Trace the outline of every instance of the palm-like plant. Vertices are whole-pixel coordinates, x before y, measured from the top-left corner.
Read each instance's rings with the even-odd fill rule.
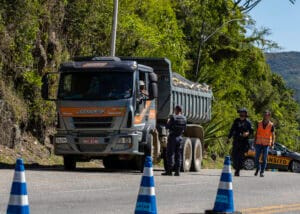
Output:
[[[224,130],[227,126],[227,124],[224,124],[224,121],[220,119],[219,120],[216,118],[221,118],[216,115],[214,115],[211,121],[203,126],[205,135],[204,136],[204,149],[208,154],[209,155],[223,155],[227,153],[228,152],[228,148],[224,143],[224,139],[227,135],[224,135]]]

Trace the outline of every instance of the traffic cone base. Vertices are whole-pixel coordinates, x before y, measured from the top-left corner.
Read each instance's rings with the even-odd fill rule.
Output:
[[[235,211],[234,208],[234,201],[232,183],[231,165],[229,156],[225,157],[224,165],[221,176],[219,184],[215,202],[213,210],[206,210],[205,213],[209,214],[215,214],[213,213],[219,214],[226,213],[224,214],[235,213],[240,213],[242,212]]]
[[[22,159],[17,159],[14,176],[12,185],[11,190],[8,206],[7,210],[7,214],[29,214],[30,212],[28,198],[27,191],[27,187],[25,177],[25,171]]]
[[[152,158],[148,155],[145,160],[144,169],[138,196],[135,210],[135,214],[157,214],[156,200],[155,191],[155,187],[153,173],[152,162]]]

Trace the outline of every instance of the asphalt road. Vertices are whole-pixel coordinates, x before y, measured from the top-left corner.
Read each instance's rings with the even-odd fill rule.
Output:
[[[117,213],[125,214],[133,213],[138,193],[141,174],[134,172],[108,172],[103,169],[80,169],[74,172],[65,172],[60,169],[37,169],[33,170],[26,170],[26,177],[31,213],[36,214],[52,213],[61,214],[85,214],[106,213],[104,214]],[[242,176],[234,179],[233,184],[236,210],[243,211],[243,213],[300,213],[300,174],[281,172],[266,172],[266,178],[254,177],[252,171],[243,171]],[[180,213],[185,214],[190,213],[203,213],[205,209],[212,208],[215,198],[221,170],[203,170],[199,173],[186,173],[179,177],[164,177],[160,175],[161,171],[155,169],[155,188],[157,200],[158,212],[162,214]],[[5,213],[14,170],[0,170],[0,213]]]

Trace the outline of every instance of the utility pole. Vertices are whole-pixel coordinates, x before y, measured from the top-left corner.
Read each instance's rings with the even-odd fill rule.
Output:
[[[118,15],[118,0],[114,0],[114,9],[112,25],[111,38],[111,51],[110,55],[113,57],[115,56],[116,46],[116,35],[117,31]]]

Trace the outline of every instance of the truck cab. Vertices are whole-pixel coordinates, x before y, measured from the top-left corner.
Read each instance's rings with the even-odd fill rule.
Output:
[[[125,159],[129,161],[133,160],[137,168],[141,167],[144,156],[151,152],[151,139],[146,136],[148,132],[152,132],[156,126],[156,107],[157,87],[157,78],[151,67],[139,64],[135,61],[122,61],[118,58],[102,57],[81,57],[61,65],[58,73],[48,73],[43,76],[42,83],[42,97],[46,100],[50,100],[55,101],[57,112],[57,132],[54,137],[54,146],[55,154],[63,156],[65,169],[70,170],[76,168],[76,161],[88,161],[91,159],[103,159],[104,165],[109,168],[118,167],[118,160]],[[55,98],[50,98],[49,94],[54,89],[50,87],[51,83],[51,75],[58,76],[58,86]]]

